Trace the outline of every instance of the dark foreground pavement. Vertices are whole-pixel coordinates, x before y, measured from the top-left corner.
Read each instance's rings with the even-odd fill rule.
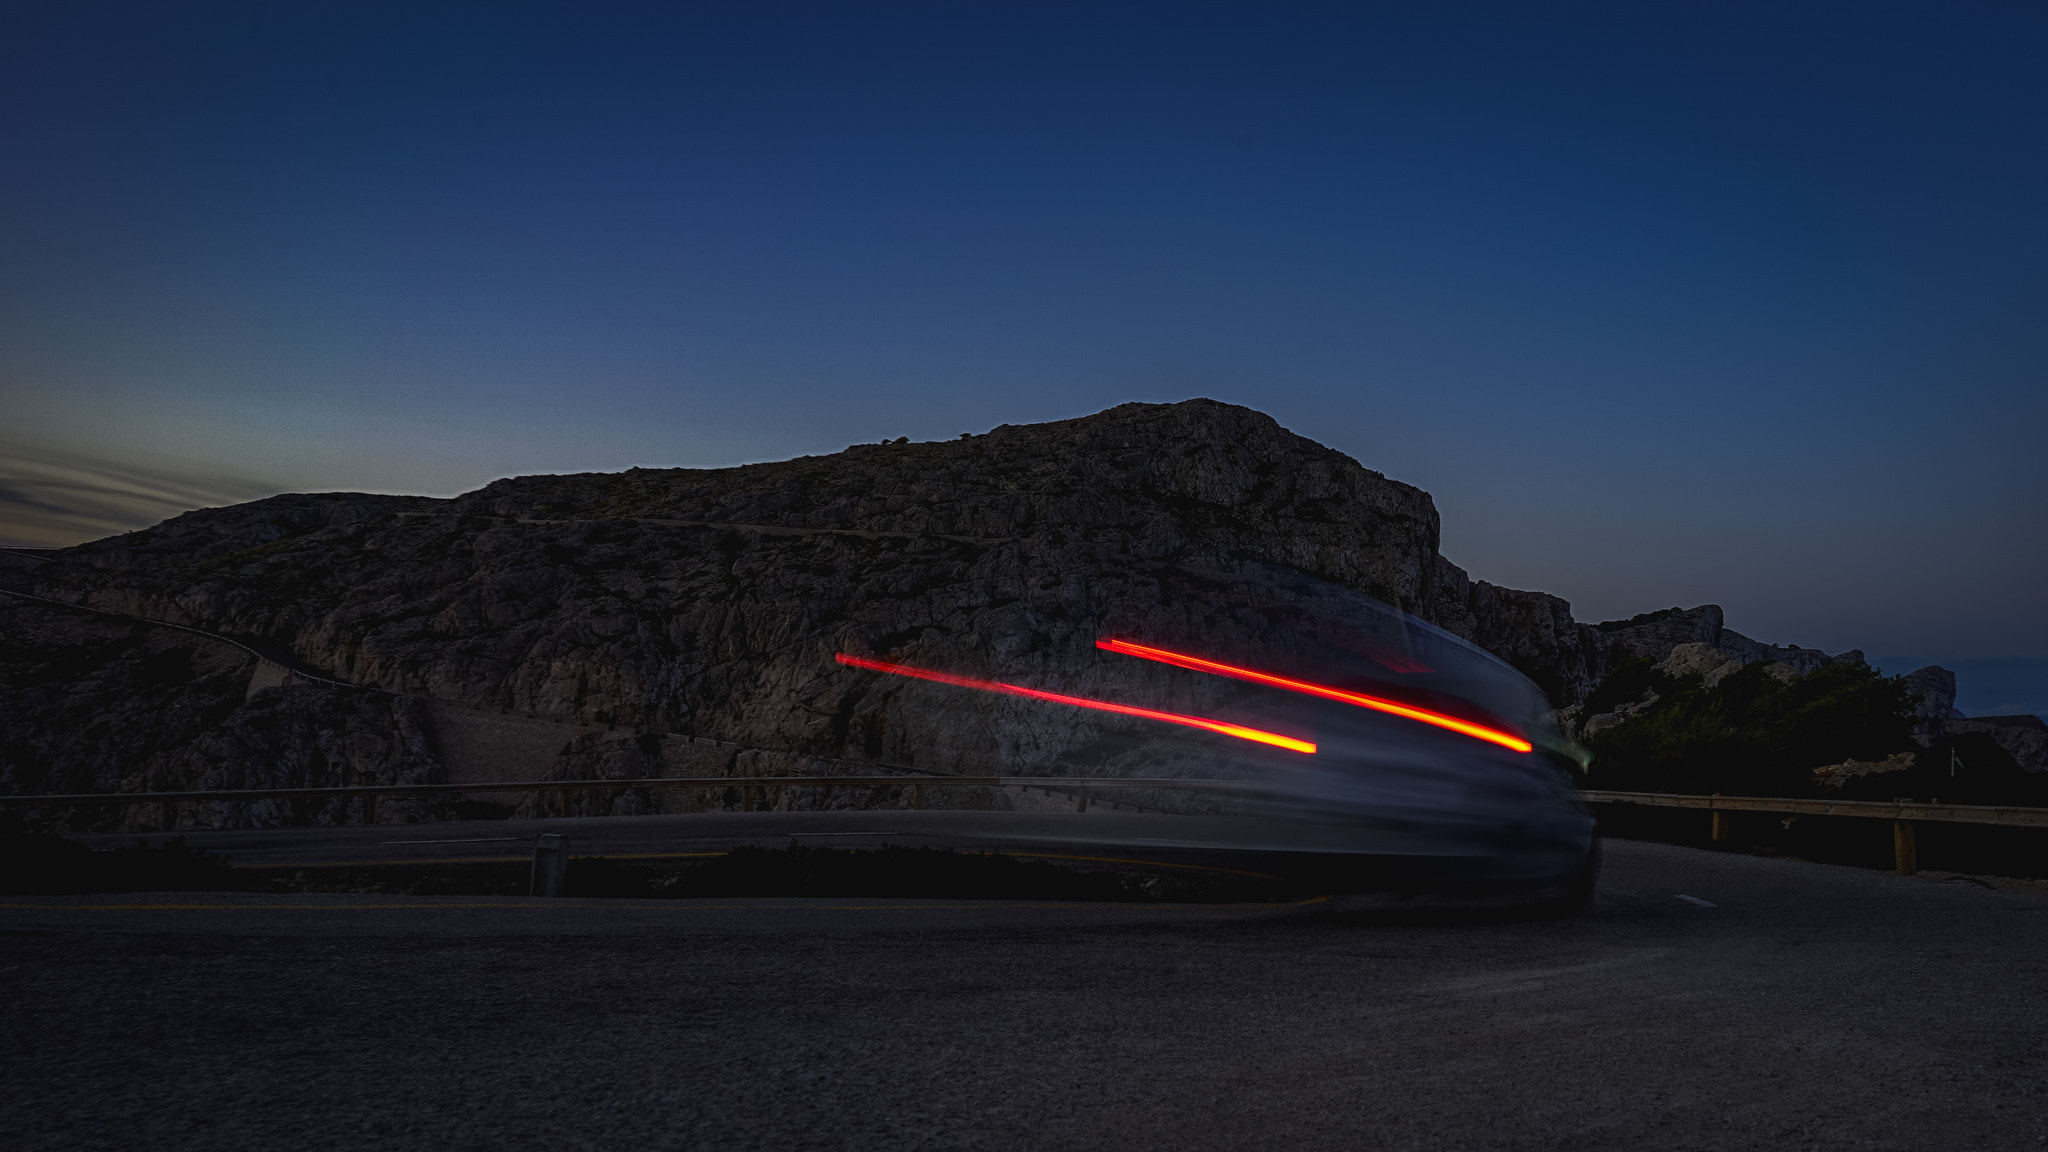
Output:
[[[2033,1149],[2048,1145],[2048,897],[1957,883],[1616,841],[1597,908],[1578,921],[1525,922],[1297,907],[988,906],[889,901],[555,902],[451,898],[188,896],[12,898],[0,912],[0,1146],[12,1149],[583,1149],[800,1148]]]

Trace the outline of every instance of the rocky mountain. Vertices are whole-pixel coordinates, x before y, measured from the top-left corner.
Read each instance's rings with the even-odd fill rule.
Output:
[[[1597,625],[1576,623],[1565,600],[1474,581],[1438,553],[1439,517],[1429,496],[1242,408],[1199,399],[1172,405],[1127,404],[1080,420],[1012,427],[946,442],[856,445],[839,454],[723,469],[663,469],[506,479],[452,500],[355,494],[291,495],[185,514],[155,527],[0,566],[0,586],[41,599],[0,598],[0,787],[13,792],[467,780],[486,770],[575,779],[683,771],[728,772],[743,754],[839,764],[938,758],[971,769],[992,750],[910,741],[891,692],[871,690],[832,661],[834,651],[983,660],[1005,677],[1061,670],[1117,687],[1092,659],[1094,638],[1109,626],[1230,639],[1286,630],[1288,606],[1338,588],[1389,602],[1503,656],[1564,705],[1579,701],[1617,659],[1696,646],[1731,661],[1771,660],[1806,670],[1835,657],[1759,644],[1725,629],[1714,606]],[[1016,735],[1056,757],[1088,731],[1068,726]],[[204,819],[271,823],[284,813],[235,810]]]
[[[1706,605],[1688,610],[1674,608],[1592,626],[1601,638],[1605,660],[1609,665],[1623,658],[1642,657],[1657,661],[1669,660],[1682,646],[1684,670],[1708,673],[1732,663],[1737,667],[1751,663],[1783,664],[1790,672],[1801,675],[1837,662],[1863,663],[1863,654],[1856,650],[1832,656],[1816,649],[1772,645],[1756,641],[1725,627],[1723,611],[1718,605]]]
[[[1801,676],[1836,663],[1864,664],[1864,656],[1858,649],[1831,656],[1817,649],[1763,644],[1725,627],[1722,608],[1706,604],[1689,610],[1673,608],[1590,626],[1600,669],[1611,671],[1629,661],[1648,661],[1658,671],[1675,678],[1698,674],[1709,688],[1740,668],[1761,662],[1780,680]],[[1560,722],[1570,736],[1586,736],[1617,724],[1656,698],[1649,692],[1634,700],[1589,701],[1584,707],[1568,700],[1559,713]],[[1941,708],[1946,711],[1955,694],[1952,675]]]

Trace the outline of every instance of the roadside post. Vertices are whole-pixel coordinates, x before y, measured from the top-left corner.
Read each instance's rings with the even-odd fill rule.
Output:
[[[531,874],[530,895],[540,897],[560,897],[566,894],[569,853],[568,836],[560,834],[540,834],[536,843]]]

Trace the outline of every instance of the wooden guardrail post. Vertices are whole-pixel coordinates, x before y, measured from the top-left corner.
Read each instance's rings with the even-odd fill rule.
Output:
[[[1730,828],[1729,813],[1719,810],[1713,810],[1711,814],[1711,838],[1713,842],[1720,843],[1726,842],[1729,838]]]
[[[913,810],[923,810],[925,806],[923,784],[914,784],[912,790]]]
[[[560,834],[540,834],[537,839],[533,860],[530,884],[530,895],[542,897],[559,897],[566,894],[569,853],[568,836]]]
[[[1901,819],[1893,822],[1895,858],[1895,869],[1898,875],[1911,876],[1917,873],[1916,825],[1914,821]]]
[[[362,804],[363,822],[367,825],[374,825],[377,821],[377,795],[372,793],[362,796]]]
[[[178,802],[173,800],[164,800],[161,806],[161,819],[162,831],[171,832],[176,830],[178,811]]]
[[[558,808],[559,816],[566,818],[573,814],[573,795],[572,790],[565,788],[558,791]]]
[[[1090,797],[1090,789],[1084,787],[1077,789],[1076,813],[1085,813],[1088,809]]]

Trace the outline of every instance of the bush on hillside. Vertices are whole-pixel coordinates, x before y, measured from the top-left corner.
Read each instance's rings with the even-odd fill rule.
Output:
[[[1661,697],[1668,693],[1676,682],[1675,678],[1658,669],[1652,661],[1644,657],[1635,657],[1620,662],[1594,688],[1581,705],[1582,715],[1593,716],[1613,712],[1622,706],[1640,701],[1653,691]]]
[[[1750,664],[1708,688],[1700,675],[1673,678],[1638,660],[1618,666],[1589,699],[1613,706],[1655,689],[1657,700],[1619,724],[1590,735],[1584,742],[1594,755],[1588,786],[1598,789],[1728,795],[1801,796],[1814,794],[1813,768],[1849,760],[1877,760],[1914,748],[1910,710],[1915,698],[1900,677],[1888,677],[1865,665],[1839,664],[1784,681],[1772,675],[1765,664]]]
[[[1907,771],[1875,773],[1856,778],[1844,785],[1840,793],[1844,799],[1890,801],[1901,799],[1968,805],[2001,805],[2048,807],[2048,773],[2029,773],[1987,733],[1971,732],[1944,738],[1919,752]]]

